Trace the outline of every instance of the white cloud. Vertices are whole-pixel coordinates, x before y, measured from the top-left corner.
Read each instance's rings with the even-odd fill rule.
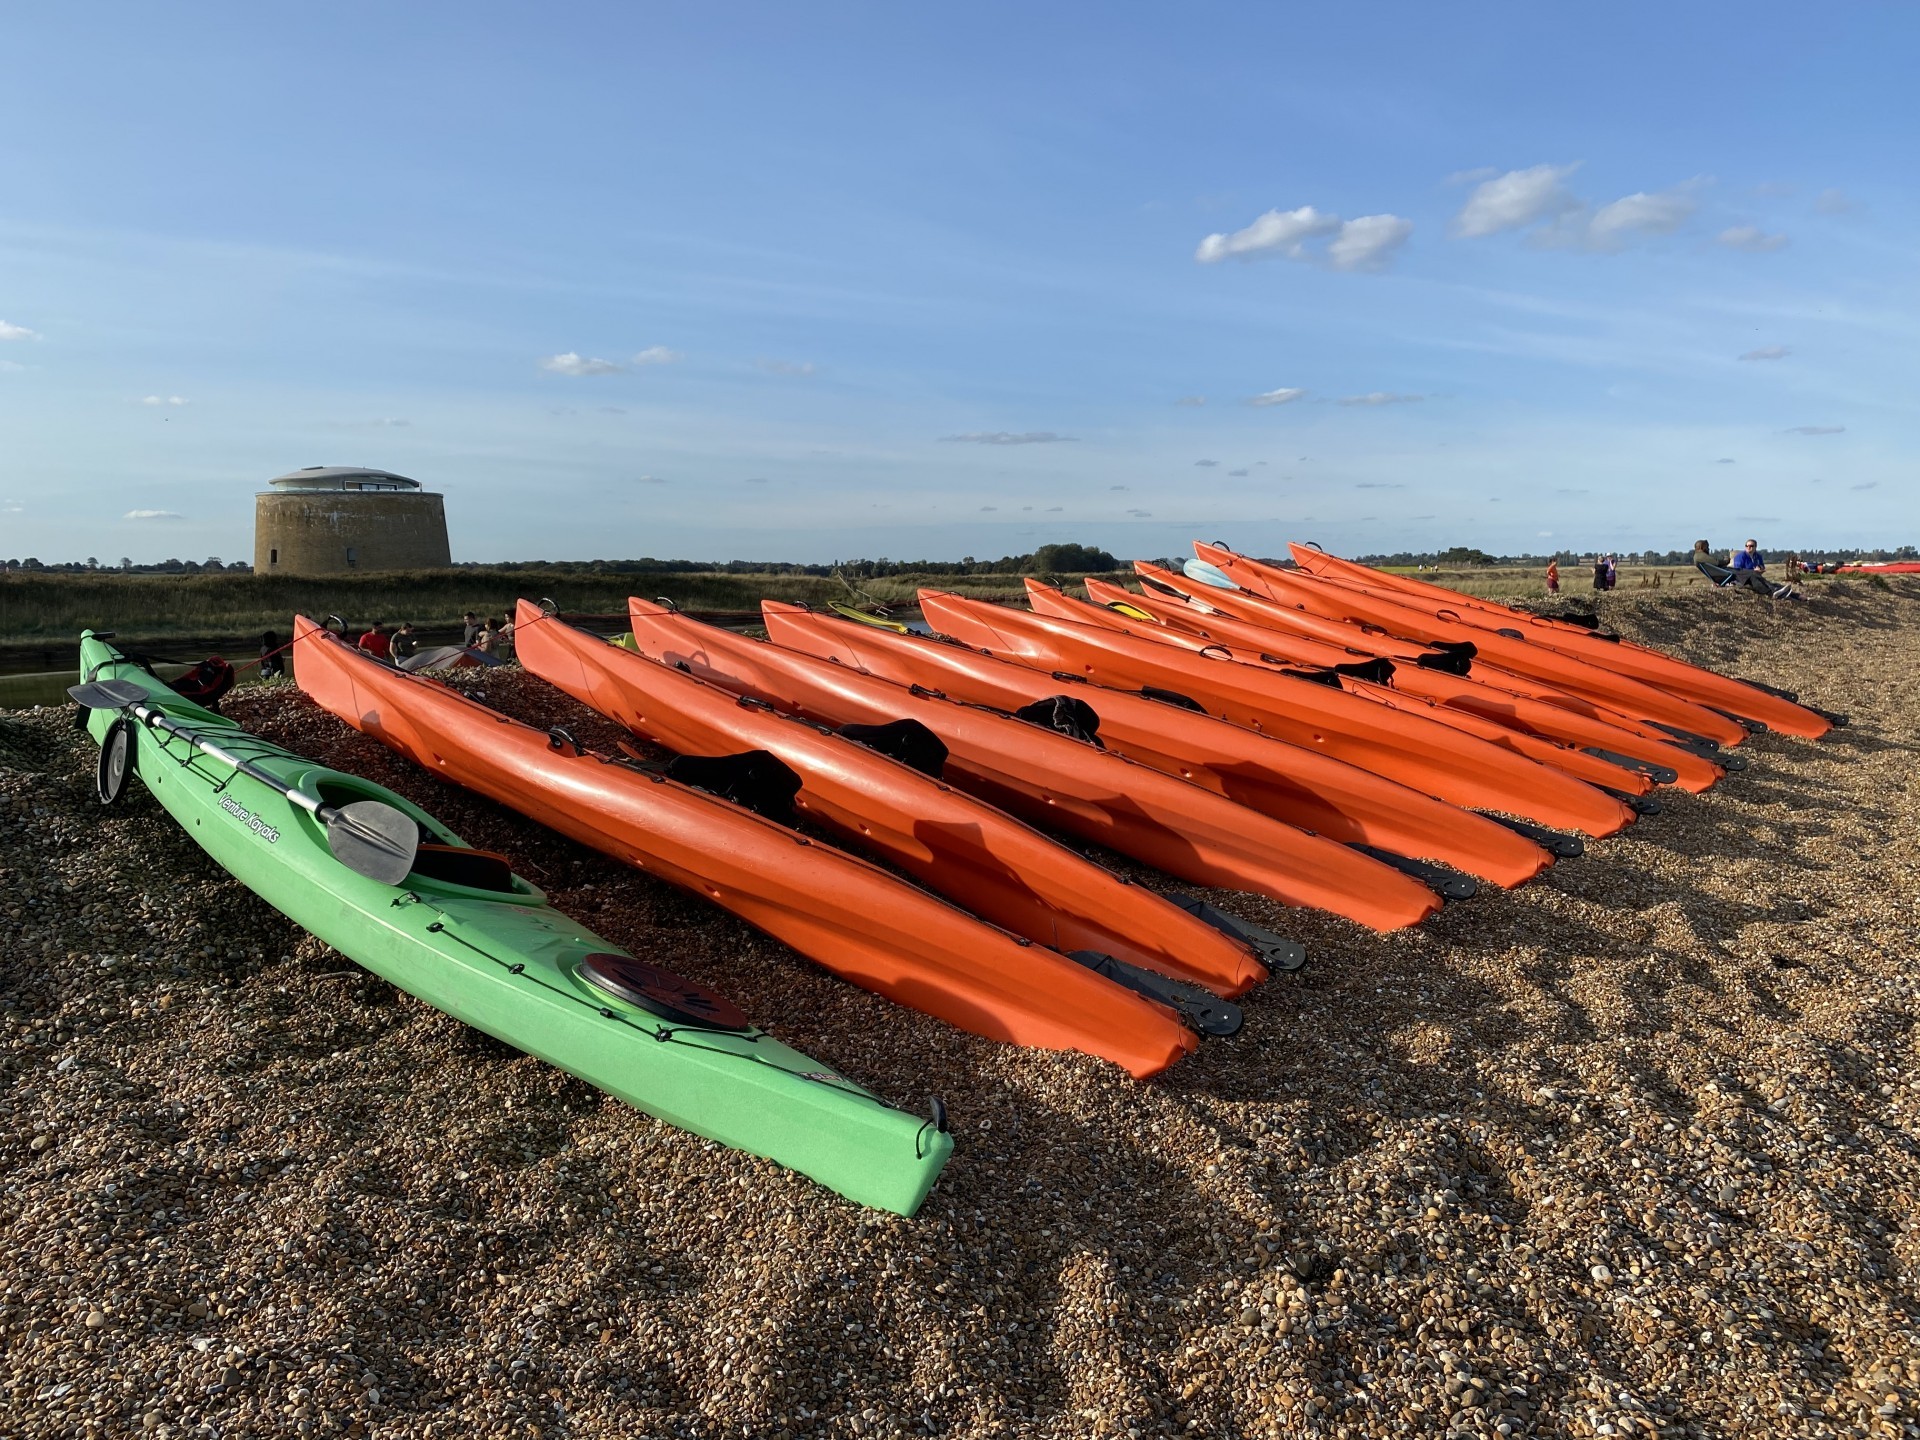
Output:
[[[0,373],[19,372],[25,371],[28,367],[22,364],[10,360],[0,359]]]
[[[674,363],[683,358],[682,354],[659,344],[642,350],[632,357],[632,363],[637,366],[661,365]]]
[[[1741,361],[1754,362],[1774,361],[1785,358],[1792,353],[1788,347],[1774,345],[1756,348],[1743,353],[1736,358]]]
[[[1218,461],[1211,459],[1201,459],[1194,462],[1196,467],[1207,468],[1217,467]]]
[[[1175,404],[1182,407],[1203,407],[1207,403],[1205,396],[1193,395],[1178,398]]]
[[[663,485],[670,482],[662,478],[647,473],[636,478],[635,483],[650,485]]]
[[[1810,436],[1823,436],[1844,433],[1845,426],[1799,426],[1790,428],[1782,433]]]
[[[565,352],[542,358],[538,363],[540,368],[556,374],[579,377],[618,373],[623,369],[620,365],[607,360],[583,356],[576,352]]]
[[[1343,406],[1358,406],[1373,407],[1422,402],[1426,398],[1424,395],[1376,391],[1365,394],[1340,398],[1337,403]]]
[[[1564,183],[1579,165],[1542,165],[1505,173],[1476,186],[1452,224],[1454,235],[1474,239],[1510,230],[1533,230],[1533,239],[1546,246],[1611,253],[1619,251],[1635,236],[1673,233],[1697,210],[1696,181],[1659,192],[1636,192],[1595,208],[1575,195]]]
[[[325,422],[328,428],[343,430],[354,430],[396,428],[409,428],[411,423],[408,419],[396,417],[385,417],[355,421],[333,421]]]
[[[1235,469],[1228,472],[1229,478],[1244,478],[1249,475],[1249,471],[1245,469]]]
[[[1307,393],[1304,388],[1294,387],[1283,387],[1248,398],[1247,404],[1257,407],[1270,407],[1288,404],[1297,401]]]
[[[1580,203],[1562,183],[1579,168],[1577,163],[1561,166],[1545,164],[1506,173],[1478,184],[1453,222],[1454,234],[1467,238],[1481,237],[1512,229],[1520,229],[1579,208]]]
[[[1269,210],[1240,231],[1206,236],[1195,251],[1196,262],[1208,264],[1235,257],[1248,258],[1275,253],[1294,261],[1321,261],[1336,269],[1351,271],[1381,270],[1412,233],[1412,222],[1390,214],[1367,216],[1348,221],[1308,205],[1291,211]],[[1309,249],[1307,241],[1330,238],[1323,252]]]
[[[1731,227],[1721,232],[1716,238],[1716,243],[1725,247],[1751,253],[1765,253],[1781,250],[1790,243],[1789,237],[1781,233],[1768,233],[1755,226],[1747,225]]]
[[[0,320],[0,341],[17,341],[38,340],[42,338],[39,333],[28,328]]]
[[[170,511],[150,509],[136,509],[128,512],[122,517],[127,520],[140,521],[171,521],[185,519],[183,515]]]
[[[1600,207],[1585,227],[1588,245],[1601,250],[1618,250],[1634,233],[1669,234],[1679,228],[1695,211],[1697,203],[1688,186],[1655,193],[1637,192]]]
[[[1846,213],[1856,208],[1855,202],[1839,187],[1832,187],[1823,190],[1815,197],[1814,208],[1818,213],[1830,215]]]
[[[1207,236],[1196,249],[1195,258],[1199,263],[1213,263],[1235,256],[1247,256],[1278,251],[1293,259],[1305,258],[1304,243],[1309,239],[1338,232],[1341,222],[1337,216],[1319,212],[1309,205],[1291,211],[1269,210],[1243,229],[1230,234],[1218,233]]]
[[[817,372],[817,365],[811,361],[793,361],[778,359],[762,359],[756,362],[760,369],[772,374],[800,377],[811,377]]]
[[[1715,463],[1722,465],[1732,465],[1737,462],[1731,457],[1721,457]]]
[[[1327,250],[1328,263],[1337,270],[1370,272],[1384,269],[1395,251],[1407,241],[1414,229],[1411,221],[1388,213],[1361,217],[1344,223]]]
[[[1134,508],[1127,511],[1127,515],[1137,518],[1151,518],[1152,513],[1143,509]]]
[[[1076,437],[1050,432],[972,432],[939,437],[946,442],[997,445],[1016,445],[1073,442]]]
[[[139,402],[147,406],[184,406],[190,403],[185,397],[174,395],[164,397],[157,395],[147,395]]]

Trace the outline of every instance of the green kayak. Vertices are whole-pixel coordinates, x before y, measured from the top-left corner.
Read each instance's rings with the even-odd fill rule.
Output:
[[[910,1115],[759,1030],[723,998],[621,951],[550,907],[544,895],[498,856],[471,848],[430,816],[387,789],[297,756],[188,699],[88,630],[80,643],[88,731],[101,746],[101,799],[116,799],[134,773],[181,826],[223,867],[286,916],[370,971],[449,1015],[567,1071],[633,1106],[687,1130],[786,1165],[863,1204],[910,1216],[925,1198],[953,1147],[937,1104],[932,1120]]]

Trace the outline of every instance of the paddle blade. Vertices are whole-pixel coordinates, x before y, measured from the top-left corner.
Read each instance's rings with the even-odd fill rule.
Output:
[[[413,819],[395,808],[379,801],[363,800],[324,813],[323,817],[331,851],[343,865],[361,875],[387,885],[398,885],[412,869],[419,845],[419,828]]]
[[[83,708],[91,710],[108,709],[120,709],[147,701],[149,697],[146,691],[139,686],[123,680],[109,679],[70,687],[66,693]]]

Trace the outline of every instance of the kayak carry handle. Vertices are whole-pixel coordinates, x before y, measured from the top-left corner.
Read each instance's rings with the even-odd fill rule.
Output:
[[[579,756],[581,748],[575,737],[565,728],[556,726],[548,729],[547,734],[550,749],[571,757]]]

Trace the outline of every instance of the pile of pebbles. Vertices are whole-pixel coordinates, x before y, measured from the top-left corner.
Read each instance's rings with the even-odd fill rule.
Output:
[[[218,870],[138,787],[112,812],[92,799],[93,749],[62,710],[12,712],[0,729],[0,909],[9,937],[0,983],[0,1426],[4,1436],[1332,1436],[1909,1436],[1920,1434],[1920,1078],[1919,839],[1920,589],[1841,580],[1804,607],[1705,592],[1605,596],[1607,622],[1728,670],[1784,684],[1855,721],[1820,744],[1758,736],[1749,769],[1701,798],[1666,791],[1664,810],[1516,894],[1485,892],[1415,932],[1381,937],[1335,919],[1212,897],[1309,944],[1309,967],[1249,995],[1245,1030],[1145,1084],[1091,1058],[1015,1050],[958,1033],[849,987],[719,912],[417,771],[280,686],[243,689],[228,708],[260,733],[403,791],[475,843],[504,850],[565,909],[618,943],[717,986],[777,1034],[911,1108],[936,1092],[950,1105],[958,1149],[931,1201],[913,1221],[865,1211],[793,1174],[659,1124],[401,994],[310,939]],[[540,682],[509,670],[467,681],[493,705],[605,744],[610,733]]]

